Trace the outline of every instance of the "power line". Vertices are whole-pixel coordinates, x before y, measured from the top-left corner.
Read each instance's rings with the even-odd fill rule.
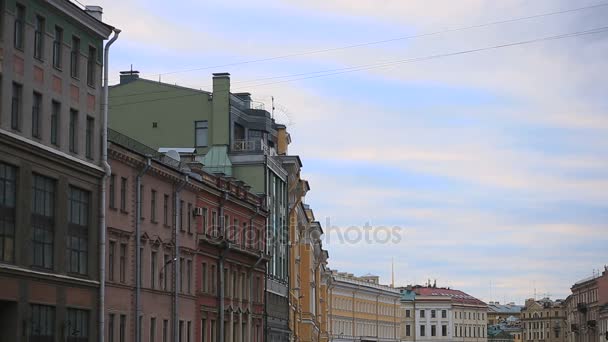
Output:
[[[258,80],[263,80],[295,77],[315,74],[316,75],[258,84],[247,86],[249,88],[296,81],[300,80],[316,78],[367,70],[378,68],[384,68],[402,64],[406,64],[428,60],[436,59],[479,52],[535,43],[593,34],[608,32],[608,26],[598,28],[557,35],[522,41],[491,46],[454,52],[392,61],[365,65],[305,73],[287,75],[263,78]],[[159,101],[177,98],[200,95],[207,95],[204,93],[198,93],[194,94],[189,94],[171,97],[167,97],[156,99],[128,102],[114,105],[110,105],[110,107],[115,107],[140,103]],[[143,95],[147,93],[141,93],[138,95]],[[252,83],[257,80],[251,80]],[[128,94],[132,96],[137,94]]]
[[[155,76],[159,76],[218,68],[232,66],[264,62],[280,59],[323,53],[361,47],[388,43],[398,41],[425,37],[473,29],[486,27],[515,22],[557,15],[598,8],[608,6],[608,2],[605,2],[597,4],[581,7],[551,12],[515,18],[508,19],[473,25],[441,30],[419,34],[361,43],[331,48],[308,51],[304,52],[287,54],[270,57],[217,65],[172,71],[148,75],[148,77]]]

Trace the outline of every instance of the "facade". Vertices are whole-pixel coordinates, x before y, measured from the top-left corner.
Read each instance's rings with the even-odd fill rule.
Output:
[[[400,341],[400,327],[401,321],[400,296],[399,290],[380,284],[377,276],[369,275],[360,277],[356,277],[351,274],[339,272],[332,270],[331,281],[329,293],[330,301],[329,305],[330,335],[330,341]]]
[[[86,11],[65,0],[6,0],[0,2],[0,287],[0,335],[6,341],[97,339],[98,332],[100,284],[99,259],[99,235],[100,189],[104,172],[101,163],[101,138],[102,58],[103,42],[112,33],[112,27],[101,22],[101,8],[91,7]]]
[[[567,329],[566,312],[566,306],[563,300],[559,300],[553,301],[547,298],[539,300],[530,299],[526,300],[525,306],[521,312],[521,320],[523,337],[523,341],[563,342],[567,340],[566,333]]]
[[[218,341],[220,331],[224,331],[224,341],[263,341],[263,284],[266,263],[264,231],[266,212],[262,198],[252,194],[242,183],[223,177],[211,175],[203,171],[199,162],[179,162],[117,132],[110,130],[109,157],[113,172],[108,181],[108,215],[106,329],[107,341]]]
[[[570,288],[572,293],[567,302],[567,311],[569,327],[569,340],[575,342],[599,342],[606,337],[606,326],[602,326],[601,313],[601,309],[608,305],[608,268],[606,265],[601,274],[598,272],[592,276],[579,281]]]
[[[271,257],[267,270],[265,289],[265,335],[267,341],[284,341],[290,339],[288,292],[289,272],[287,174],[277,153],[277,131],[279,127],[268,112],[252,100],[249,93],[230,93],[230,75],[226,73],[213,74],[213,92],[207,92],[141,79],[136,72],[126,72],[121,75],[121,83],[110,89],[110,127],[143,143],[156,148],[181,149],[195,149],[191,155],[192,161],[202,162],[205,172],[234,178],[247,184],[254,193],[264,196],[268,212],[266,227],[266,251]]]
[[[439,288],[435,286],[417,286],[410,286],[401,289],[401,303],[403,315],[401,337],[403,341],[486,341],[488,337],[487,332],[487,304],[461,291],[447,288]]]

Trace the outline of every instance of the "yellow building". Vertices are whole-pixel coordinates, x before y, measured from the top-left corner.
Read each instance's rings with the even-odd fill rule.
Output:
[[[291,333],[291,341],[308,342],[328,341],[327,322],[327,293],[328,285],[326,268],[328,253],[322,248],[321,237],[323,233],[320,223],[315,220],[313,212],[304,202],[304,197],[310,189],[308,181],[301,179],[300,172],[302,164],[298,156],[288,155],[287,150],[290,138],[284,127],[279,125],[277,132],[277,151],[280,156],[283,166],[288,172],[289,232],[289,326]]]
[[[400,294],[399,290],[380,284],[377,276],[369,275],[357,277],[351,274],[332,271],[329,289],[330,306],[329,313],[329,329],[331,341],[399,341],[401,320],[400,299]]]
[[[564,302],[560,300],[552,301],[546,297],[541,300],[527,299],[525,305],[521,312],[522,332],[522,338],[524,342],[565,342],[568,340],[566,336],[567,325],[566,316],[566,306]]]

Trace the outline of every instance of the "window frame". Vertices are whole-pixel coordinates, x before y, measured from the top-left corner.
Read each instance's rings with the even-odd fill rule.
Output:
[[[198,148],[208,147],[209,145],[209,125],[208,120],[196,120],[198,121],[194,121],[194,137],[195,147]],[[205,137],[205,141],[203,146],[203,144],[199,144],[199,130],[202,134],[204,131]]]
[[[32,266],[39,268],[52,270],[54,266],[54,255],[56,204],[57,188],[55,179],[34,173],[32,176],[32,192],[31,197],[32,201],[31,214],[32,238]],[[38,207],[42,204],[42,208]]]

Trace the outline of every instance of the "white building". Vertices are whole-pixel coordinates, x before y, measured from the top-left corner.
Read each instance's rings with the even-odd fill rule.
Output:
[[[402,289],[402,307],[403,313],[401,337],[402,341],[429,342],[433,341],[476,342],[487,342],[487,304],[461,291],[445,288],[415,286]]]

